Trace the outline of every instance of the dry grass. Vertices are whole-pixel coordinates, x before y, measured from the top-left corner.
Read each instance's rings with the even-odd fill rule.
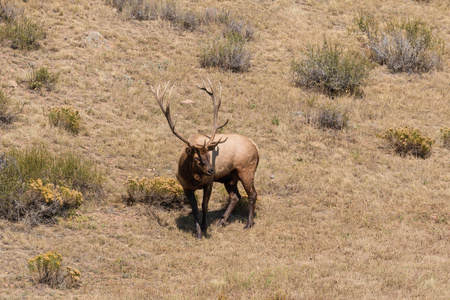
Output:
[[[310,44],[319,44],[324,35],[340,42],[354,52],[359,49],[359,42],[346,32],[355,14],[363,8],[373,9],[381,16],[398,14],[420,18],[435,28],[438,35],[450,45],[450,8],[447,0],[436,0],[426,3],[415,1],[236,1],[179,1],[184,5],[196,5],[199,10],[211,7],[231,11],[254,26],[254,39],[248,44],[253,54],[251,70],[240,74],[201,68],[198,61],[199,45],[209,38],[210,32],[182,30],[163,20],[138,21],[125,19],[103,0],[85,1],[60,0],[48,1],[29,0],[19,3],[25,15],[40,22],[47,33],[39,49],[27,52],[13,49],[6,44],[0,44],[0,86],[11,98],[24,102],[20,118],[9,127],[0,127],[0,152],[27,147],[39,140],[55,153],[73,149],[99,164],[107,174],[106,195],[101,202],[83,204],[73,218],[61,219],[56,225],[30,228],[24,224],[0,220],[0,298],[17,299],[81,298],[104,299],[272,299],[284,294],[287,299],[398,299],[403,298],[450,299],[450,277],[449,248],[450,150],[437,143],[430,158],[425,160],[396,156],[382,149],[376,134],[393,127],[415,127],[434,140],[441,140],[440,128],[450,126],[448,52],[444,57],[444,69],[421,75],[391,74],[384,66],[373,69],[360,98],[344,96],[333,99],[293,86],[289,77],[290,62]],[[181,143],[172,135],[158,106],[150,94],[147,82],[154,85],[171,80],[174,84],[172,111],[179,131],[186,135],[199,131],[209,134],[212,122],[211,103],[195,86],[206,75],[214,82],[222,81],[223,95],[220,119],[231,118],[223,133],[236,132],[252,138],[260,148],[261,158],[255,184],[260,196],[254,228],[243,231],[246,214],[233,213],[229,225],[222,230],[210,225],[210,238],[197,241],[193,236],[193,218],[188,209],[179,211],[163,211],[144,205],[126,206],[121,201],[124,180],[129,177],[174,176]],[[61,253],[66,263],[82,272],[80,288],[67,291],[31,284],[26,264],[30,258],[51,251]],[[322,130],[305,123],[301,116],[313,96],[319,108],[331,104],[349,109],[349,125],[345,131]],[[84,125],[83,134],[69,135],[48,124],[47,114],[50,108],[68,104],[79,111]],[[54,90],[37,93],[28,89],[25,82],[31,70],[44,65],[59,74],[58,86]],[[83,41],[86,31],[99,31],[109,47],[89,48]],[[220,215],[224,197],[216,187],[210,203],[210,222]],[[185,99],[195,100],[193,104],[180,104]],[[275,116],[279,126],[271,123]]]

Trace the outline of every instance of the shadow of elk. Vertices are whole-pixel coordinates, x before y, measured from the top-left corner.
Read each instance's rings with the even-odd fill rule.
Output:
[[[196,237],[200,239],[207,232],[207,217],[208,205],[212,190],[213,182],[219,182],[224,184],[230,198],[229,204],[218,223],[219,226],[224,226],[235,206],[241,197],[238,190],[237,183],[241,182],[248,196],[249,202],[249,211],[247,223],[245,228],[250,228],[255,224],[253,220],[257,195],[254,185],[254,177],[259,161],[259,154],[257,145],[247,137],[237,134],[216,134],[217,130],[225,126],[228,121],[218,127],[217,123],[218,113],[221,103],[221,87],[219,83],[219,96],[216,100],[216,94],[210,80],[208,79],[209,90],[202,79],[203,86],[197,86],[211,97],[214,109],[213,122],[213,129],[210,136],[195,134],[186,139],[176,130],[170,114],[170,96],[173,86],[170,91],[167,103],[164,106],[164,97],[169,85],[169,81],[160,94],[160,86],[155,90],[151,87],[153,93],[168,122],[170,128],[173,134],[186,144],[182,149],[178,164],[177,178],[184,190],[186,196],[190,203],[195,222]],[[202,216],[202,221],[200,226],[197,202],[194,192],[199,189],[203,189]]]

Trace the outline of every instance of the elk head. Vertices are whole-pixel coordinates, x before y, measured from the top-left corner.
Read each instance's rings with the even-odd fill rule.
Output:
[[[156,91],[151,87],[152,92],[153,92],[158,103],[167,120],[172,133],[187,145],[185,150],[187,158],[179,163],[187,164],[189,168],[188,169],[195,181],[200,181],[203,176],[210,176],[214,175],[214,168],[211,164],[209,151],[212,151],[218,144],[223,143],[227,140],[221,138],[217,141],[214,140],[217,130],[225,126],[228,122],[228,120],[221,126],[217,126],[217,119],[218,113],[221,103],[221,87],[219,84],[219,98],[216,102],[215,91],[208,77],[207,79],[210,89],[207,88],[204,80],[202,79],[203,86],[197,85],[199,89],[204,90],[212,99],[214,109],[213,128],[209,141],[202,144],[204,145],[194,144],[184,137],[176,130],[170,114],[170,97],[173,87],[170,90],[168,100],[166,105],[164,105],[164,97],[170,82],[168,82],[160,95],[160,86],[159,84]]]

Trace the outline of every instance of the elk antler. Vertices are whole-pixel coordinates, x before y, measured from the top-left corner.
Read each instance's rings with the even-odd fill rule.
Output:
[[[214,142],[214,138],[216,133],[218,129],[223,128],[228,123],[229,119],[222,125],[220,126],[217,125],[217,121],[218,113],[221,103],[221,91],[222,89],[219,81],[219,98],[217,103],[216,104],[215,92],[213,87],[209,78],[207,78],[210,90],[207,89],[206,85],[204,80],[202,79],[203,86],[201,86],[197,85],[198,88],[205,91],[212,99],[214,110],[214,119],[213,117],[214,124],[212,133],[209,141],[206,146],[206,147],[210,148],[214,148],[217,144],[225,142],[228,139],[226,138],[222,142],[222,138],[218,139],[220,140],[216,142]]]
[[[175,126],[170,115],[170,97],[172,90],[174,86],[171,87],[166,107],[164,109],[163,101],[167,88],[169,85],[170,81],[169,81],[164,88],[161,96],[159,95],[160,85],[158,85],[156,93],[152,86],[151,85],[151,89],[158,103],[168,122],[170,128],[175,136],[176,136],[185,143],[191,147],[192,147],[192,144],[185,138],[175,130]]]

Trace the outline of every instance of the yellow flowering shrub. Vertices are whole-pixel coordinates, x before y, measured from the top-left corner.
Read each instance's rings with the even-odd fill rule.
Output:
[[[441,128],[440,130],[442,137],[443,142],[443,146],[449,149],[450,149],[450,128],[444,127],[445,128]]]
[[[65,278],[67,287],[74,287],[78,286],[80,278],[81,278],[81,272],[78,270],[69,266],[66,267],[66,273],[67,271]]]
[[[49,121],[53,126],[61,127],[66,130],[75,134],[79,134],[81,117],[79,116],[79,112],[72,107],[68,106],[62,106],[60,107],[51,109],[48,115]]]
[[[161,206],[167,208],[179,208],[186,202],[183,189],[176,179],[172,178],[158,177],[150,178],[144,177],[140,179],[136,178],[126,180],[124,184],[127,192],[127,196],[126,199],[129,204],[136,202],[143,202]]]
[[[48,284],[52,287],[65,287],[69,288],[76,287],[79,283],[81,272],[76,269],[69,267],[66,268],[66,274],[63,273],[61,266],[63,258],[58,252],[48,252],[48,253],[40,255],[35,256],[34,258],[29,260],[27,264],[34,281],[38,283]]]
[[[31,180],[29,187],[29,191],[30,197],[34,197],[41,200],[43,202],[50,205],[55,203],[62,207],[63,206],[71,208],[80,206],[83,201],[83,197],[81,192],[75,190],[60,186],[56,185],[56,186],[50,183],[44,184],[40,178],[36,180]]]
[[[434,142],[435,141],[421,134],[419,130],[407,127],[402,128],[397,129],[391,128],[384,133],[379,135],[379,137],[385,139],[387,142],[389,147],[393,148],[393,150],[403,156],[409,154],[417,157],[424,158],[428,158],[431,154],[431,148]]]

